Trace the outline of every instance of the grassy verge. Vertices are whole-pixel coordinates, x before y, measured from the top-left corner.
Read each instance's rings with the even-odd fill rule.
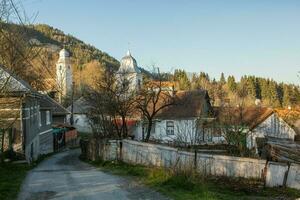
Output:
[[[18,194],[20,190],[21,185],[26,176],[27,172],[32,169],[41,162],[55,153],[51,153],[49,154],[40,156],[35,162],[30,165],[25,163],[25,164],[6,163],[0,164],[0,199],[3,200],[9,200],[16,199]]]
[[[161,169],[145,167],[138,165],[130,165],[125,163],[115,162],[100,162],[89,162],[93,165],[103,170],[119,175],[135,177],[144,184],[153,188],[169,197],[170,197],[176,200],[186,200],[191,199],[195,200],[202,199],[223,199],[225,200],[238,199],[294,199],[300,196],[300,191],[291,189],[279,188],[264,188],[261,182],[256,180],[236,179],[230,179],[222,177],[205,178],[198,175],[176,174],[176,175],[172,172]]]
[[[7,200],[16,199],[17,196],[21,185],[26,175],[27,171],[29,171],[33,167],[27,164],[18,164],[6,163],[0,165],[0,199],[3,200]]]

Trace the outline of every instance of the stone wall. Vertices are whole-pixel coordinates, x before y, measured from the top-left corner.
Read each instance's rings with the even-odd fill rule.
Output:
[[[279,186],[286,186],[292,188],[300,189],[300,165],[292,164],[289,167],[287,163],[269,162],[265,160],[230,156],[215,155],[184,151],[166,146],[146,143],[130,140],[124,140],[120,141],[116,140],[109,140],[109,141],[98,143],[98,144],[92,141],[88,144],[87,157],[91,160],[95,160],[100,157],[104,160],[121,160],[127,163],[166,168],[178,169],[183,171],[188,170],[196,170],[197,172],[207,176],[212,175],[216,176],[239,177],[260,179],[265,182],[266,186],[272,187]]]

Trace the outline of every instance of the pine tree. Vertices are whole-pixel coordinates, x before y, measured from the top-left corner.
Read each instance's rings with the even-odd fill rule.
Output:
[[[256,93],[256,81],[254,76],[249,76],[247,79],[247,90],[248,94],[251,98],[256,99],[258,95]]]
[[[227,83],[228,89],[232,92],[236,92],[237,86],[237,82],[236,84],[234,76],[228,76]]]
[[[221,74],[220,80],[220,84],[223,85],[227,82],[226,81],[223,71]]]
[[[176,69],[174,73],[174,77],[175,81],[178,81],[179,83],[179,89],[182,90],[189,90],[191,88],[191,84],[185,71],[184,70]]]
[[[291,105],[292,92],[291,88],[287,85],[284,85],[283,88],[283,95],[282,104],[285,108],[286,107]]]
[[[277,84],[276,82],[272,80],[271,82],[270,80],[269,89],[269,98],[270,104],[274,107],[281,107],[281,106],[280,102],[277,88]]]

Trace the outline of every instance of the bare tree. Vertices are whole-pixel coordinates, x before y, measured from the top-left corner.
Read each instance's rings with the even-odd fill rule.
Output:
[[[175,127],[176,133],[175,140],[174,140],[179,146],[183,146],[185,147],[191,145],[196,145],[200,143],[201,139],[199,133],[199,126],[197,120],[193,122],[188,120],[183,120],[179,122],[181,123],[177,123]]]
[[[94,89],[90,88],[90,89],[86,96],[89,100],[91,106],[89,118],[91,119],[94,125],[98,126],[96,132],[104,137],[115,136],[115,135],[119,138],[124,138],[128,136],[127,119],[133,114],[136,96],[135,92],[130,89],[130,80],[126,79],[120,79],[118,74],[111,68],[107,68],[103,76],[96,80]]]
[[[0,111],[1,145],[2,156],[3,155],[4,147],[8,142],[8,149],[12,148],[12,131],[14,124],[20,116],[20,112],[16,111],[21,107],[21,100],[22,96],[12,95],[17,88],[15,88],[14,81],[15,77],[19,76],[30,82],[34,85],[39,79],[38,73],[35,73],[33,66],[32,60],[37,57],[39,53],[39,49],[34,47],[30,44],[25,23],[27,19],[25,15],[21,15],[22,12],[15,1],[11,0],[2,0],[0,3],[0,64],[1,68],[0,73],[0,97],[1,95]]]
[[[162,80],[160,74],[158,72],[157,77],[158,81],[154,81],[156,82],[150,80],[144,84],[144,86],[140,91],[136,99],[136,107],[140,112],[142,115],[143,120],[146,127],[146,137],[142,139],[147,142],[150,139],[152,126],[153,125],[153,121],[158,112],[165,108],[166,108],[174,104],[176,95],[174,91],[170,92],[171,91],[164,91],[163,89]]]
[[[240,155],[243,156],[247,153],[247,137],[249,133],[250,127],[257,119],[260,113],[260,106],[253,107],[251,108],[246,106],[246,99],[248,94],[242,84],[238,90],[238,95],[237,99],[233,102],[228,103],[221,106],[218,111],[218,122],[213,124],[217,126],[215,127],[221,131],[221,135],[226,139],[227,144],[232,145],[236,147]],[[250,116],[253,121],[249,122]]]

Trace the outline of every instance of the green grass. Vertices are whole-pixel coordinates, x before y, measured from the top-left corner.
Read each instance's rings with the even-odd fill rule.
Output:
[[[36,166],[41,162],[51,156],[55,154],[55,152],[46,155],[42,155],[34,162],[31,165],[27,164],[2,163],[0,163],[0,200],[9,200],[16,199],[18,194],[20,190],[21,185],[26,176],[27,172],[32,169]]]
[[[32,169],[32,166],[31,166],[27,164],[16,164],[6,163],[0,165],[0,199],[3,200],[9,200],[16,199],[17,196],[20,189],[21,184],[25,177],[28,170]]]
[[[120,162],[103,162],[100,161],[96,162],[89,162],[100,169],[114,174],[134,177],[139,181],[148,186],[153,188],[169,197],[170,197],[176,200],[186,200],[191,199],[195,200],[202,199],[222,199],[226,200],[239,199],[272,199],[276,198],[283,199],[294,199],[300,196],[300,191],[298,190],[283,188],[267,188],[263,187],[262,183],[257,180],[238,179],[219,177],[202,177],[196,174],[189,175],[191,173],[181,174],[174,174],[174,172],[156,168],[146,167],[138,165],[131,165]]]

